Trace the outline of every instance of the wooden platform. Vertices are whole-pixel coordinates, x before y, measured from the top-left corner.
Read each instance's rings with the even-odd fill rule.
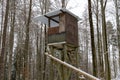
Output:
[[[48,46],[52,46],[59,49],[63,49],[64,46],[63,45],[67,43],[65,42],[60,42],[56,43],[49,43]]]

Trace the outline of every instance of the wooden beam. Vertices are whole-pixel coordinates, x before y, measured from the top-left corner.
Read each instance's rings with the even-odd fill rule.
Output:
[[[53,45],[65,44],[66,42],[64,40],[63,42],[59,42],[53,43],[48,43],[48,46]]]
[[[97,78],[92,75],[89,74],[71,65],[67,63],[62,61],[59,59],[58,59],[51,55],[47,53],[45,53],[45,55],[56,61],[65,66],[73,70],[82,75],[83,75],[88,78],[92,80],[101,80]]]
[[[54,71],[53,67],[54,69],[53,63],[53,59],[50,59],[50,77],[49,75],[50,79],[50,80],[54,80]],[[50,47],[51,55],[54,55],[54,49],[51,45]]]
[[[58,23],[60,22],[48,16],[44,15],[44,16],[53,21],[57,23]]]

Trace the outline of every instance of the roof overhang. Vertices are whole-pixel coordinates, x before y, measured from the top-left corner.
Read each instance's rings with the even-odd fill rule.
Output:
[[[64,8],[63,8],[61,9],[60,9],[53,11],[47,13],[43,15],[40,15],[34,18],[35,23],[36,22],[40,22],[45,24],[48,25],[49,23],[49,21],[48,23],[49,19],[51,24],[49,25],[54,26],[58,26],[59,24],[59,14],[62,13],[66,12],[67,13],[73,16],[79,20],[80,20],[80,18],[68,10]],[[57,17],[57,15],[58,15],[58,16]]]

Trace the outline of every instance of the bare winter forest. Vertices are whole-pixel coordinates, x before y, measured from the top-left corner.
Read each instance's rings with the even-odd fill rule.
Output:
[[[87,2],[86,3],[83,14],[77,7],[80,7],[81,4],[78,4],[73,7],[73,4],[68,5],[70,1],[74,1],[78,2],[82,0],[79,0],[0,0],[0,80],[120,80],[120,0],[83,0]],[[61,35],[55,34],[62,37],[57,38],[60,42],[61,38],[63,41],[63,36],[66,35],[64,40],[65,40],[75,45],[75,47],[66,45],[66,43],[59,43],[56,48],[55,43],[52,47],[50,43],[48,47],[49,40],[54,40],[49,38],[49,34],[57,33],[53,31],[49,33],[49,27],[53,24],[49,24],[52,21],[57,23],[60,26],[66,25],[65,27],[60,27],[61,31]],[[48,26],[39,21],[35,21],[35,18],[40,15],[44,15],[48,20]],[[76,12],[83,16],[79,17],[79,19],[76,19],[70,15],[65,12],[67,12],[73,15],[72,12],[68,11],[72,9],[78,9]],[[56,10],[60,10],[60,14],[51,16],[45,15]],[[62,32],[63,30],[66,30],[66,34]],[[71,28],[68,26],[75,26],[74,28],[72,27]],[[55,31],[58,29],[54,27]],[[59,18],[59,21],[56,20]],[[74,36],[72,36],[74,32]]]

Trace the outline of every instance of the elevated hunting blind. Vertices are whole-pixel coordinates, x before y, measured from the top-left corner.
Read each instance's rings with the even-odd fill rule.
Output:
[[[57,58],[61,60],[69,63],[74,66],[78,67],[79,65],[78,56],[79,58],[78,53],[78,22],[79,18],[75,15],[66,9],[62,8],[64,9],[61,9],[47,13],[41,16],[36,17],[35,20],[37,22],[41,21],[39,22],[46,24],[48,26],[47,35],[46,40],[47,38],[47,44],[49,48],[47,51],[51,53],[50,54]],[[55,65],[58,71],[58,74],[60,79],[57,80],[70,80],[72,79],[68,79],[73,77],[76,79],[74,80],[78,80],[76,75],[79,75],[73,72],[74,73],[71,73],[71,69],[68,69],[61,65],[60,69],[59,66],[60,65]],[[51,65],[50,69],[51,73],[50,71],[51,76],[55,74],[54,73],[53,69],[52,69],[54,65],[53,64],[51,60]],[[53,80],[53,78],[52,76],[50,80]],[[69,76],[73,75],[72,76],[72,77]],[[67,75],[70,74],[72,75]],[[67,71],[64,71],[65,70]],[[64,76],[66,77],[63,77]]]
[[[91,79],[97,80],[97,78],[96,78],[92,76],[92,77],[88,74],[80,70],[79,69],[79,61],[78,44],[78,22],[79,18],[75,15],[66,9],[58,9],[60,10],[53,11],[45,14],[41,16],[36,17],[35,20],[37,22],[41,21],[40,22],[45,24],[48,25],[47,35],[46,40],[47,38],[47,47],[49,47],[45,54],[46,56],[50,57],[50,70],[49,75],[50,80],[54,80],[56,78],[58,80],[79,80],[80,76],[81,73],[85,75],[87,75],[87,77],[91,77]],[[56,62],[52,61],[55,60]],[[75,70],[77,72],[74,72]],[[72,71],[73,69],[74,71]],[[78,74],[79,72],[80,74]],[[60,65],[61,64],[63,65]],[[54,69],[55,68],[57,69]]]
[[[77,23],[79,18],[75,15],[66,9],[58,9],[60,10],[53,11],[45,14],[41,16],[36,17],[36,21],[37,20],[47,25],[48,25],[48,33],[47,31],[48,37],[48,45],[54,45],[55,47],[62,48],[62,46],[60,45],[65,44],[70,45],[74,47],[77,47],[78,45],[78,25]]]

